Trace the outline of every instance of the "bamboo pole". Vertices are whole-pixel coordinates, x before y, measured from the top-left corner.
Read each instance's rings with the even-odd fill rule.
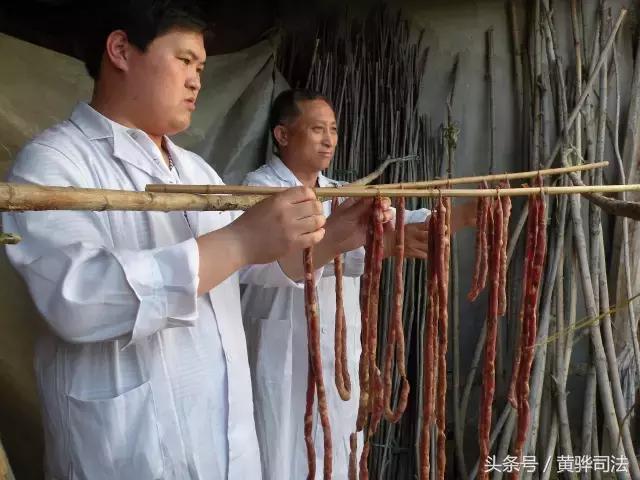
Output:
[[[495,166],[495,120],[494,93],[493,70],[493,59],[494,55],[493,46],[493,26],[486,33],[486,78],[488,86],[489,108],[489,166],[490,164],[489,170],[490,174],[493,174]]]
[[[453,399],[455,455],[456,465],[460,475],[464,477],[468,476],[464,453],[464,435],[465,425],[463,416],[461,416],[460,405],[460,296],[459,255],[457,238],[454,234],[451,238],[451,313],[452,323],[451,327],[452,335],[453,377],[452,393]],[[455,166],[455,153],[457,145],[457,129],[454,124],[452,111],[459,61],[460,57],[456,56],[451,77],[451,89],[446,103],[447,119],[445,138],[448,156],[448,179],[453,177]]]
[[[19,243],[21,241],[21,237],[19,235],[10,233],[0,233],[0,244],[7,245],[11,245]]]
[[[534,194],[554,195],[602,193],[600,194],[640,191],[640,184],[608,185],[599,185],[595,186],[582,184],[575,186],[551,186],[475,189],[406,189],[396,188],[362,189],[338,187],[321,187],[313,189],[319,199],[338,197],[375,197],[379,195],[390,197],[405,197],[428,198],[449,197],[493,197],[516,196],[528,196]],[[245,187],[254,189],[245,191],[229,189],[234,195],[238,197],[251,196],[263,198],[265,196],[284,192],[287,188],[281,187]],[[231,197],[227,190],[221,192],[202,194],[177,192],[166,195],[188,195],[202,197],[211,197],[219,195],[223,198],[232,198],[235,202],[237,197]],[[160,195],[154,192],[125,192],[130,194],[137,193]],[[6,184],[0,184],[0,200],[4,198],[2,190]],[[98,189],[83,189],[87,190],[94,190],[97,194],[106,191]],[[107,192],[121,192],[116,190],[111,190]],[[637,202],[626,202],[632,204]]]
[[[623,452],[622,446],[617,445],[620,436],[620,429],[616,415],[613,396],[609,377],[607,361],[601,333],[599,326],[593,325],[590,329],[598,388],[603,411],[604,423],[608,430],[613,450],[620,457]],[[586,252],[586,246],[581,215],[579,199],[577,196],[570,196],[571,210],[574,228],[573,232],[575,247],[578,254],[579,267],[582,278],[583,293],[587,310],[590,317],[596,317],[599,309],[595,302],[591,281],[590,267]],[[629,478],[628,473],[621,478]]]
[[[552,302],[559,264],[562,260],[562,250],[564,246],[565,225],[567,204],[563,201],[557,201],[554,211],[550,244],[547,253],[546,268],[543,291],[539,299],[539,318],[536,337],[536,344],[548,336],[552,312]],[[540,414],[547,359],[547,348],[544,344],[535,349],[535,358],[530,377],[530,394],[528,399],[530,406],[530,427],[527,433],[527,440],[523,451],[531,455],[535,450],[536,442],[539,429]]]
[[[640,251],[640,226],[634,223],[628,224],[616,220],[615,225],[611,255],[612,260],[610,269],[618,301],[626,297],[625,290],[621,285],[626,284],[630,290],[637,288],[638,260]],[[640,49],[636,49],[629,96],[626,123],[622,128],[623,146],[619,169],[625,175],[620,177],[620,183],[632,182],[640,175],[636,164],[637,154],[640,144]],[[626,322],[623,315],[619,315],[616,321],[616,345],[622,345],[629,334],[623,326],[627,322],[633,326],[637,339],[637,318],[633,311],[637,304],[628,306],[630,311]],[[634,352],[635,369],[640,369],[640,355]],[[614,144],[616,156],[620,153],[619,141],[616,133]],[[616,56],[614,51],[614,63],[616,82],[618,79]],[[616,115],[616,132],[620,129],[620,117]],[[633,36],[636,43],[640,37],[640,30]],[[616,91],[616,97],[619,104],[620,91]],[[623,195],[621,199],[626,200]],[[622,248],[626,251],[620,252]]]
[[[614,44],[612,56],[613,56],[613,65],[615,73],[616,99],[616,108],[613,146],[618,166],[621,184],[627,183],[622,157],[620,151],[619,141],[620,105],[620,96],[619,75],[616,49]],[[621,225],[622,231],[622,254],[620,263],[623,265],[624,277],[624,285],[627,299],[632,297],[632,276],[631,271],[630,238],[627,218],[623,217]],[[627,317],[632,338],[634,356],[636,372],[640,372],[640,353],[638,349],[637,321],[635,313],[633,301],[629,302]],[[612,274],[615,285],[616,271],[614,268]],[[622,192],[621,200],[626,201],[626,195]],[[615,233],[614,236],[614,246],[613,250],[615,251]],[[613,261],[611,265],[615,266],[617,262]],[[619,290],[622,291],[622,286],[618,286]]]
[[[502,431],[503,433],[497,448],[496,459],[505,459],[508,453],[510,444],[515,431],[515,423],[517,419],[517,412],[508,401],[502,412],[501,416],[506,418],[505,425]],[[502,480],[504,471],[496,471],[492,477],[492,480]],[[469,477],[469,480],[475,480],[475,475],[480,465],[476,464],[473,476]]]
[[[0,211],[64,210],[76,210],[99,211],[113,210],[132,211],[183,211],[188,210],[199,211],[216,210],[220,211],[231,210],[245,210],[266,197],[254,196],[223,196],[184,194],[171,194],[116,190],[45,186],[10,183],[0,183]]]
[[[417,155],[408,155],[403,157],[391,158],[386,159],[381,165],[368,175],[346,185],[368,185],[382,175],[388,166],[392,164],[416,160],[419,158]]]
[[[554,368],[555,374],[552,379],[555,385],[556,396],[557,430],[554,430],[553,437],[553,442],[557,441],[558,435],[560,439],[559,446],[563,455],[568,456],[573,456],[573,447],[571,437],[571,433],[568,408],[566,399],[567,393],[566,387],[567,373],[564,368],[565,364],[565,340],[564,336],[559,336],[556,345],[555,354],[554,358],[555,362]],[[564,316],[565,312],[564,291],[565,287],[564,274],[564,250],[558,269],[558,277],[556,283],[556,333],[564,331],[564,326],[565,320]],[[575,476],[570,474],[570,478],[576,478]]]
[[[428,198],[449,197],[492,197],[515,196],[528,196],[534,194],[554,195],[573,194],[589,194],[598,193],[602,194],[640,191],[640,184],[608,185],[587,185],[583,184],[575,186],[548,186],[480,189],[434,189],[370,188],[323,187],[315,188],[314,190],[318,198],[322,199],[335,197],[375,197],[379,195],[390,197],[405,197]],[[246,191],[245,195],[263,196],[283,192],[287,188],[277,187],[251,187],[253,191]],[[640,210],[640,203],[634,202],[626,202],[636,206]],[[235,195],[243,195],[240,190]],[[203,194],[209,196],[214,194]]]
[[[531,160],[529,166],[530,168],[541,169],[541,134],[544,135],[545,130],[542,126],[541,104],[542,82],[542,54],[540,28],[540,0],[534,1],[534,9],[532,29],[532,38],[529,40],[533,47],[529,50],[533,53],[533,64],[531,69],[533,73],[532,78],[532,109],[533,123]]]
[[[245,210],[265,199],[267,195],[285,191],[279,187],[246,187],[254,190],[250,193],[231,195],[198,194],[184,193],[163,193],[100,189],[30,185],[11,183],[0,183],[0,211],[63,210],[92,210],[96,211],[117,210],[140,211],[212,211]],[[389,197],[414,197],[418,198],[465,197],[473,198],[480,197],[526,196],[534,194],[555,195],[640,191],[640,184],[624,184],[626,185],[572,186],[553,186],[483,189],[370,189],[320,188],[314,189],[319,199],[338,197],[374,197],[378,195]],[[632,214],[631,218],[640,218],[640,203],[626,202],[634,205],[638,211],[625,213]]]
[[[266,198],[269,187],[253,187],[255,194],[229,195],[207,195],[183,193],[161,193],[67,187],[59,187],[5,183],[0,183],[0,211],[78,210],[93,211],[230,211],[246,210]],[[533,194],[555,195],[623,192],[632,191],[640,191],[640,184],[627,184],[625,185],[577,186],[557,187],[551,186],[493,189],[368,189],[318,188],[316,193],[320,199],[336,197],[374,197],[378,195],[389,197],[409,197],[424,198],[453,197],[470,198],[481,197],[526,196]],[[620,214],[640,221],[640,202],[626,202],[631,207]]]
[[[383,189],[432,187],[465,184],[481,183],[482,181],[493,182],[522,179],[533,178],[539,175],[544,176],[575,172],[580,172],[607,167],[610,162],[605,162],[558,167],[532,171],[474,176],[416,182],[397,183],[370,185],[357,181],[340,187],[335,187],[345,191],[356,188],[360,190],[364,188],[374,190]],[[145,189],[147,192],[162,193],[186,193],[209,194],[230,194],[251,193],[257,187],[228,185],[186,185],[164,184],[148,184]],[[264,194],[282,191],[284,187],[264,187]],[[363,177],[363,181],[369,177]]]
[[[608,166],[609,162],[602,162],[600,163],[595,163],[552,168],[531,171],[507,173],[488,175],[483,175],[425,181],[405,183],[389,184],[381,184],[370,186],[368,188],[409,188],[432,187],[453,185],[481,183],[486,180],[488,183],[533,178],[540,176],[547,176],[573,172],[580,172],[592,170],[598,168],[604,168]]]

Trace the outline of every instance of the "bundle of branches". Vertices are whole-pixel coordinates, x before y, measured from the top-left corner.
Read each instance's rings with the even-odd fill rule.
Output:
[[[492,429],[490,453],[500,462],[509,454],[534,456],[538,459],[552,460],[561,455],[566,457],[604,455],[628,458],[628,472],[618,471],[617,478],[640,478],[630,419],[633,400],[625,397],[621,377],[633,384],[635,363],[638,359],[637,328],[631,303],[633,296],[629,274],[628,229],[624,219],[619,219],[622,256],[617,309],[610,304],[604,238],[600,205],[608,212],[617,213],[611,202],[592,197],[588,214],[589,231],[586,235],[580,197],[573,195],[550,202],[551,226],[548,254],[540,293],[537,318],[535,350],[528,394],[514,405],[496,406],[501,413]],[[567,164],[600,161],[604,156],[607,143],[615,154],[623,182],[624,172],[618,142],[620,99],[615,40],[626,11],[611,12],[602,5],[595,9],[597,23],[588,25],[591,12],[583,12],[589,5],[572,0],[563,10],[552,9],[547,0],[523,3],[515,0],[509,3],[517,98],[516,111],[520,122],[524,157],[528,157],[531,168],[544,168],[557,162]],[[574,348],[586,350],[589,357],[582,418],[572,417],[567,400],[567,381]],[[576,63],[565,70],[556,32],[563,28],[557,17],[563,18],[573,32],[573,50],[569,59]],[[608,95],[611,83],[616,85],[615,117],[608,123]],[[632,145],[637,131],[637,109],[632,107],[629,117]],[[539,478],[550,478],[556,470],[556,462],[549,461]],[[486,466],[487,458],[480,458],[467,477],[474,478],[478,469]],[[615,344],[612,326],[616,319],[621,324],[617,334],[625,340]],[[514,247],[525,222],[518,221],[512,236]],[[532,478],[533,470],[511,473],[512,478]],[[624,312],[629,318],[625,324],[611,315],[616,310]],[[586,320],[577,322],[577,311],[584,307]],[[601,173],[588,180],[595,184],[604,182]],[[578,174],[569,176],[573,184],[583,184]],[[589,26],[593,33],[587,46],[585,39]],[[627,365],[618,363],[619,355],[628,360]],[[610,143],[607,136],[607,122],[612,132]],[[516,451],[510,450],[515,435]],[[572,443],[581,436],[580,446]],[[586,334],[574,333],[582,327]],[[526,406],[524,413],[519,407],[523,402]],[[519,220],[526,218],[526,207]],[[498,471],[492,478],[503,478]],[[576,435],[578,422],[583,425]],[[636,77],[640,65],[636,61]],[[595,409],[597,400],[602,409]],[[580,290],[583,302],[578,302]],[[590,341],[585,345],[578,340]]]

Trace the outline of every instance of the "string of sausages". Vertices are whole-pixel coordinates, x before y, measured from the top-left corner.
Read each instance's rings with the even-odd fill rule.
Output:
[[[342,255],[337,255],[334,259],[334,269],[336,288],[336,304],[334,345],[335,355],[335,382],[337,390],[341,399],[347,402],[351,397],[351,382],[348,369],[347,352],[347,344],[346,323],[343,299],[343,262]],[[338,207],[338,198],[334,197],[332,201],[332,212]]]
[[[525,251],[525,269],[527,276],[523,294],[522,323],[519,343],[520,347],[517,352],[521,358],[516,360],[519,369],[514,369],[512,378],[513,392],[510,391],[510,401],[515,400],[518,413],[517,432],[514,453],[519,462],[521,458],[529,424],[529,379],[534,356],[537,330],[537,302],[546,251],[546,214],[544,201],[541,195],[536,195],[529,198],[529,212],[527,230],[527,241]],[[519,479],[519,472],[512,472],[511,479]],[[541,184],[543,180],[539,179],[537,183]]]
[[[485,286],[480,280],[484,267],[488,271],[489,289],[487,324],[487,332],[484,350],[483,377],[479,423],[479,450],[481,459],[487,458],[489,454],[492,409],[495,393],[495,364],[497,341],[498,318],[506,313],[507,302],[506,291],[507,265],[507,244],[509,223],[511,212],[511,201],[509,197],[499,197],[483,202],[478,202],[476,218],[478,222],[478,229],[476,233],[476,269],[469,298],[474,300]],[[488,478],[488,472],[482,471],[478,474],[480,479]],[[509,183],[503,183],[497,188],[507,188]],[[488,188],[485,182],[483,187]]]
[[[384,370],[384,394],[385,418],[392,423],[397,423],[403,415],[407,405],[410,388],[406,373],[404,336],[402,318],[404,294],[403,264],[404,258],[405,198],[399,197],[396,209],[395,237],[394,294],[394,300],[391,325],[387,335]],[[394,353],[398,372],[401,379],[401,387],[398,401],[395,411],[391,407],[392,386],[392,368]]]
[[[509,229],[509,224],[512,208],[511,198],[508,196],[500,197],[503,219],[503,226],[502,230],[503,234],[503,240],[500,255],[499,288],[498,317],[505,315],[507,308],[507,296],[506,292],[507,272],[507,248]],[[499,188],[510,188],[510,183],[507,181],[501,183]]]
[[[382,201],[380,197],[375,197],[373,209],[373,234],[371,260],[370,293],[368,300],[368,324],[367,341],[368,363],[366,367],[369,371],[369,386],[367,412],[370,416],[366,438],[359,464],[360,470],[360,480],[368,480],[368,459],[372,439],[375,434],[384,413],[384,391],[381,373],[376,363],[377,351],[379,292],[383,258],[384,254],[383,233],[383,220]]]
[[[316,383],[312,365],[311,354],[310,352],[309,354],[308,377],[306,395],[306,403],[304,419],[304,434],[308,463],[308,473],[307,480],[315,480],[316,464],[316,460],[314,443],[312,434],[313,428],[313,409]]]
[[[435,407],[435,380],[434,376],[435,352],[435,342],[437,333],[436,314],[438,310],[436,289],[438,280],[436,268],[432,259],[436,258],[435,240],[437,225],[437,212],[433,212],[427,220],[427,254],[425,287],[427,294],[427,305],[425,315],[425,325],[423,331],[423,378],[422,386],[423,390],[422,419],[420,439],[420,479],[428,479],[430,471],[430,457],[429,452],[431,440],[431,432]]]
[[[359,376],[360,394],[358,411],[356,425],[356,432],[352,433],[350,439],[350,453],[349,480],[356,480],[358,476],[357,447],[357,432],[364,430],[368,416],[369,406],[369,324],[369,299],[372,291],[371,284],[373,254],[374,238],[374,230],[375,204],[371,214],[368,228],[365,249],[365,264],[362,279],[360,295],[361,317],[361,353],[359,361]],[[368,476],[368,469],[360,474]],[[363,455],[366,448],[366,444],[363,450]]]
[[[402,197],[397,201],[393,309],[385,346],[383,376],[377,365],[379,290],[384,253],[383,234],[383,217],[381,197],[374,200],[365,248],[365,266],[361,289],[361,337],[362,351],[359,367],[360,395],[356,430],[350,437],[349,479],[369,480],[368,459],[372,440],[384,415],[389,422],[398,422],[406,408],[410,389],[406,373],[404,336],[402,318],[404,291],[403,276],[405,203]],[[427,221],[427,244],[426,283],[427,302],[423,340],[422,420],[420,438],[420,478],[429,479],[431,434],[435,425],[437,477],[444,480],[446,468],[446,359],[448,339],[448,301],[451,227],[451,206],[449,198],[441,198]],[[468,298],[473,302],[489,283],[486,345],[485,343],[479,434],[480,459],[488,457],[492,410],[495,391],[495,364],[498,318],[506,313],[507,243],[509,222],[512,208],[510,197],[498,195],[494,200],[484,197],[478,198],[476,214],[476,255],[472,285]],[[519,319],[521,325],[508,399],[519,412],[515,452],[517,458],[521,458],[528,425],[528,411],[529,378],[535,349],[537,299],[546,250],[545,203],[539,194],[529,197],[529,208],[523,277],[524,288]],[[325,445],[324,478],[331,478],[331,438],[326,398],[321,372],[319,321],[315,296],[315,286],[311,249],[304,252],[305,270],[305,290],[309,328],[309,368],[304,430],[309,466],[309,479],[315,478],[315,458],[312,434],[312,412],[314,397],[317,392]],[[335,355],[335,383],[341,398],[347,400],[352,396],[346,356],[346,326],[342,294],[343,257],[334,258],[336,281]],[[394,357],[401,384],[395,411],[392,406],[392,378]],[[357,457],[357,432],[366,430],[365,441],[359,463]],[[479,478],[487,479],[487,472],[480,471]],[[508,188],[508,182],[500,184],[499,188]],[[333,209],[338,204],[334,198]]]
[[[440,198],[428,221],[427,230],[427,274],[426,285],[428,300],[424,330],[423,379],[423,406],[421,431],[420,460],[421,478],[429,478],[430,466],[429,447],[431,440],[431,430],[434,420],[437,431],[437,454],[436,458],[438,478],[444,480],[446,468],[446,410],[446,359],[448,339],[448,304],[451,224],[451,207],[449,198]],[[434,369],[437,361],[437,376]]]
[[[481,399],[481,407],[479,425],[479,443],[480,459],[485,459],[489,455],[492,409],[495,392],[495,366],[497,331],[499,311],[502,253],[504,242],[504,218],[501,198],[497,198],[492,202],[490,215],[487,224],[490,249],[489,256],[489,303],[487,319],[487,332],[484,350],[483,377],[483,387]],[[477,477],[481,480],[489,479],[487,469],[482,469]]]
[[[359,362],[359,371],[360,393],[359,406],[356,427],[356,431],[363,431],[367,417],[369,401],[369,312],[369,300],[371,293],[371,273],[373,246],[373,212],[368,230],[365,251],[365,266],[362,278],[360,301],[361,309],[361,354]]]
[[[323,432],[324,444],[324,480],[330,480],[332,475],[332,449],[331,432],[326,394],[322,373],[322,363],[320,345],[320,322],[316,298],[315,277],[314,273],[312,248],[306,248],[303,253],[305,280],[305,304],[308,329],[309,367],[304,424],[305,443],[307,447],[309,473],[307,479],[315,480],[315,454],[312,433],[312,415],[314,395],[314,390],[317,391],[318,405]]]
[[[352,434],[350,441],[350,455],[349,480],[355,480],[358,475],[361,480],[367,480],[369,476],[368,461],[372,440],[384,415],[391,422],[398,422],[406,408],[410,388],[406,373],[404,336],[402,320],[402,313],[404,293],[403,275],[404,255],[404,228],[405,206],[404,199],[399,199],[396,212],[395,238],[394,301],[391,324],[387,336],[384,365],[384,381],[376,362],[378,337],[378,315],[380,280],[384,255],[383,222],[382,200],[378,196],[374,201],[369,229],[366,242],[365,269],[362,279],[361,298],[361,335],[362,351],[360,359],[359,377],[361,392],[356,429],[358,431],[366,430],[365,442],[358,466],[355,461],[357,448],[356,434]],[[401,387],[395,411],[391,408],[393,363],[394,355],[401,380]]]
[[[488,232],[487,225],[489,218],[490,202],[492,201],[487,197],[478,197],[477,201],[476,218],[476,229],[475,252],[476,253],[472,286],[468,296],[469,301],[475,301],[479,294],[486,286],[488,263]],[[488,188],[487,183],[484,181],[480,188]]]

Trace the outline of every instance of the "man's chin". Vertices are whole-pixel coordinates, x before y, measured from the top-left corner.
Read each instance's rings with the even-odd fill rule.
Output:
[[[191,115],[188,115],[187,117],[175,120],[171,123],[170,128],[171,131],[166,134],[170,136],[178,134],[189,128],[191,121]]]
[[[328,158],[326,157],[321,157],[317,163],[318,167],[319,166],[318,170],[326,170],[330,165],[333,158],[333,156],[332,156]]]

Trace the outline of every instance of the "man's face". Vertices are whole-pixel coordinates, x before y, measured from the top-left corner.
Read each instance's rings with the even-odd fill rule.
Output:
[[[131,58],[129,62],[127,87],[132,95],[138,119],[137,126],[152,135],[171,135],[184,130],[189,126],[192,113],[195,109],[195,102],[201,86],[200,77],[206,57],[202,33],[182,30],[172,30],[152,40],[144,53],[135,48],[130,50]]]
[[[312,172],[318,172],[327,168],[332,160],[338,140],[338,135],[335,115],[332,109],[324,100],[298,101],[298,107],[300,114],[291,124],[286,127],[286,145],[281,145],[281,149],[288,152],[288,160],[295,163],[296,168]]]

